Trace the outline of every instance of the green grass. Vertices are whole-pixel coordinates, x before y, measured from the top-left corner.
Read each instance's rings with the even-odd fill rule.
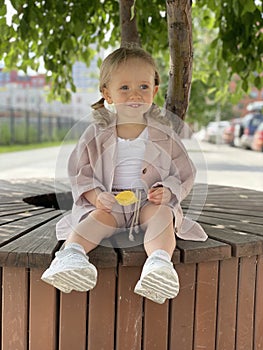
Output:
[[[16,152],[21,151],[32,150],[41,148],[54,147],[59,146],[64,142],[59,141],[56,141],[52,142],[46,142],[33,144],[21,145],[14,145],[0,146],[0,155],[1,153]],[[74,143],[77,141],[68,141],[64,143]]]

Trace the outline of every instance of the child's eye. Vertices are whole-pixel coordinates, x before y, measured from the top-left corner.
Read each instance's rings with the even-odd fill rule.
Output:
[[[143,84],[139,87],[143,90],[145,90],[149,88],[150,87],[146,84]]]
[[[127,85],[124,85],[119,88],[122,90],[128,90],[129,89]]]

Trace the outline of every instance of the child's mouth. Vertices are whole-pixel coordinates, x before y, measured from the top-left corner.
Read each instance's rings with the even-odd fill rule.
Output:
[[[128,107],[137,108],[138,108],[142,105],[138,103],[132,103],[128,105],[130,106]]]

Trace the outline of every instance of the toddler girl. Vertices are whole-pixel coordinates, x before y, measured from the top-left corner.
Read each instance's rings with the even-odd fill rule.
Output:
[[[183,217],[180,203],[190,191],[193,185],[195,174],[195,169],[185,149],[176,133],[169,127],[167,121],[153,102],[159,86],[159,77],[154,60],[147,52],[138,48],[120,48],[111,53],[103,62],[100,71],[100,88],[103,98],[93,106],[94,110],[93,114],[95,121],[84,132],[69,159],[68,170],[74,202],[71,214],[63,218],[57,225],[57,239],[66,239],[64,249],[56,253],[56,257],[42,276],[42,280],[67,293],[73,290],[88,291],[95,287],[97,279],[97,269],[89,260],[87,254],[105,238],[110,238],[119,228],[134,227],[138,222],[144,231],[144,247],[148,257],[143,267],[141,276],[133,291],[158,303],[164,303],[166,299],[174,298],[179,293],[179,280],[171,259],[176,244],[175,233],[183,239],[204,240],[208,237],[199,225]],[[116,195],[124,190],[133,190],[139,199],[136,203],[124,207],[116,201]]]

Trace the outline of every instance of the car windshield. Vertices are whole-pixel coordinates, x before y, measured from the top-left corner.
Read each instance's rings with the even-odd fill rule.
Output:
[[[263,115],[260,115],[256,117],[251,120],[251,126],[256,128],[257,127],[259,126],[263,119]]]

